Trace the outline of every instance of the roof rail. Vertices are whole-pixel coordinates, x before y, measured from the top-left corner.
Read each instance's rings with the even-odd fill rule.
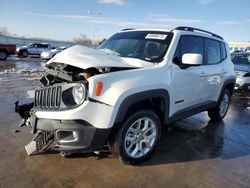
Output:
[[[136,28],[124,28],[126,29],[122,29],[121,31],[134,30]]]
[[[211,32],[204,30],[192,27],[182,26],[178,27],[177,27],[174,29],[172,30],[177,30],[190,31],[194,32],[197,31],[209,34],[215,37],[219,38],[223,40],[224,39],[220,36]]]

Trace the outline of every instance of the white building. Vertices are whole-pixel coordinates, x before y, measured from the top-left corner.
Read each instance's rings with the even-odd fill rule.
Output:
[[[242,51],[246,51],[246,50],[250,51],[250,41],[231,41],[233,42],[229,42],[230,52],[232,52],[236,50]]]

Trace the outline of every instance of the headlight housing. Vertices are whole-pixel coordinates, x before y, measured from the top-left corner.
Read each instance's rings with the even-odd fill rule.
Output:
[[[72,94],[74,102],[78,105],[82,103],[85,100],[86,96],[86,89],[85,85],[84,85],[80,83],[76,84],[75,86],[73,86],[72,90]]]

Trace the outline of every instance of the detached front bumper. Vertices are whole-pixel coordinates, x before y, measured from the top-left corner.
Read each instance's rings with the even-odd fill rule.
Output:
[[[91,151],[103,147],[106,143],[110,133],[110,129],[103,129],[97,128],[86,122],[82,120],[61,120],[43,119],[39,119],[35,118],[32,122],[33,132],[42,132],[40,131],[52,133],[54,134],[55,145],[54,148],[55,149],[63,151],[76,150],[86,150]]]

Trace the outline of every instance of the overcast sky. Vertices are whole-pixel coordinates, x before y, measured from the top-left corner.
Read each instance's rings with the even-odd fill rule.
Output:
[[[250,41],[250,0],[158,0],[0,0],[0,27],[7,27],[10,33],[24,36],[49,38],[63,40],[71,40],[81,34],[85,34],[92,39],[93,26],[92,28],[92,19],[88,13],[88,10],[101,11],[101,14],[96,16],[96,39],[107,38],[116,32],[124,28],[152,28],[171,29],[179,25],[194,26],[211,31],[223,36],[227,41]]]

